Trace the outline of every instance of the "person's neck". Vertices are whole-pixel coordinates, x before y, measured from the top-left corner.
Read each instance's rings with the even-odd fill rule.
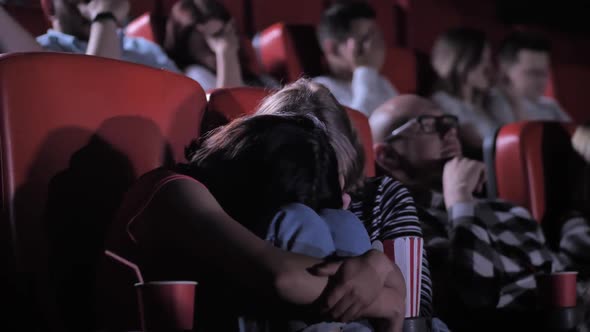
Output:
[[[330,76],[336,79],[344,81],[351,81],[353,77],[353,72],[348,68],[330,63],[328,63],[329,70],[330,72]]]

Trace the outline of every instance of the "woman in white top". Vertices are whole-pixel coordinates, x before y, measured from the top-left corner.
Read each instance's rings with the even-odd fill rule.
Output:
[[[484,33],[478,30],[463,28],[454,28],[439,36],[432,50],[432,65],[438,76],[438,90],[431,98],[447,113],[455,115],[459,118],[461,126],[460,135],[468,154],[481,158],[481,150],[483,139],[488,136],[493,134],[497,126],[489,113],[488,97],[492,81],[492,72],[491,49]]]
[[[240,40],[234,23],[227,9],[216,0],[180,0],[173,7],[166,26],[164,45],[167,52],[185,74],[199,83],[205,91],[211,90],[216,88],[242,86],[247,85],[251,86],[278,87],[278,83],[268,76],[257,75],[254,68],[248,66],[251,62],[243,48],[240,47]]]

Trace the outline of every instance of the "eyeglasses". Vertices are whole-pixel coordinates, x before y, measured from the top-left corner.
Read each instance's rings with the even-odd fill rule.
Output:
[[[384,141],[389,141],[397,137],[402,133],[417,123],[421,131],[428,134],[434,133],[438,133],[442,135],[446,134],[450,129],[458,127],[458,118],[453,115],[431,116],[433,115],[422,115],[417,117],[410,120],[401,126],[391,132],[391,134]]]

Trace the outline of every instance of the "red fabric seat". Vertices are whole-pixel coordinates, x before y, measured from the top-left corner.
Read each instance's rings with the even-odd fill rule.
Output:
[[[553,90],[554,96],[559,102],[565,111],[571,116],[574,121],[581,123],[590,121],[590,112],[587,106],[587,94],[586,87],[590,85],[590,66],[557,64],[553,66],[552,75]]]
[[[304,75],[312,77],[324,74],[327,70],[320,46],[317,42],[315,34],[315,27],[307,25],[294,25],[282,23],[276,23],[259,34],[258,52],[263,69],[279,80],[292,82]],[[382,72],[402,94],[416,92],[417,86],[417,71],[416,58],[413,52],[407,49],[390,47],[387,51],[385,64]]]
[[[50,27],[50,23],[43,11],[40,7],[27,6],[7,5],[3,5],[7,12],[28,31],[34,36],[38,36],[43,34],[47,32]]]
[[[203,120],[202,133],[205,133],[240,116],[248,114],[253,114],[256,110],[262,99],[269,95],[270,91],[259,88],[245,87],[238,88],[218,89],[213,91],[210,96],[205,115]],[[358,134],[365,151],[365,171],[367,176],[375,176],[375,171],[374,156],[372,146],[372,137],[367,117],[363,114],[350,108],[346,108],[349,117]]]
[[[141,15],[132,21],[126,26],[125,31],[126,35],[134,37],[140,37],[153,42],[158,43],[161,39],[155,37],[161,35],[157,30],[152,23],[152,14],[148,12]]]
[[[570,138],[575,126],[574,124],[565,124],[554,122],[546,122],[534,121],[509,124],[501,128],[496,137],[494,162],[495,172],[495,181],[498,197],[529,209],[535,218],[540,222],[544,220],[548,212],[558,211],[568,204],[569,195],[571,191],[571,185],[566,178],[572,173],[568,167],[580,163],[579,157],[571,148]]]
[[[17,257],[0,256],[9,260],[5,265],[15,267],[13,278],[18,281],[15,296],[30,307],[26,310],[27,320],[19,321],[19,326],[27,330],[49,330],[94,329],[95,308],[93,286],[95,266],[102,255],[102,235],[111,221],[124,193],[137,177],[155,168],[184,160],[184,147],[199,134],[201,120],[206,102],[204,93],[198,84],[183,76],[130,63],[82,55],[52,53],[7,54],[0,58],[0,121],[2,205],[1,233],[10,237],[2,245],[10,244]],[[40,316],[30,320],[31,314]]]

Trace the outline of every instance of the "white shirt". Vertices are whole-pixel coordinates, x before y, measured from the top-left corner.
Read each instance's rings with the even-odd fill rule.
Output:
[[[121,40],[122,56],[122,60],[144,65],[151,67],[169,70],[175,72],[180,72],[174,63],[158,45],[145,39],[125,36],[120,30],[119,35]],[[79,40],[75,36],[49,29],[47,33],[36,38],[38,43],[46,50],[57,52],[63,52],[81,54],[85,54],[88,44],[86,41]]]
[[[398,93],[389,81],[373,68],[369,67],[359,67],[354,71],[352,81],[341,80],[328,76],[320,76],[313,79],[313,81],[322,84],[327,87],[341,104],[360,111],[369,117],[375,109],[388,100],[398,95]]]
[[[489,115],[482,109],[469,105],[462,100],[451,95],[443,91],[438,91],[430,98],[441,108],[443,112],[457,116],[461,125],[470,125],[475,128],[482,139],[494,134],[498,126],[490,115]]]
[[[501,125],[522,120],[526,120],[530,121],[535,120],[560,121],[565,122],[572,122],[571,118],[564,112],[555,100],[544,96],[541,96],[537,101],[533,101],[523,98],[522,103],[522,116],[525,118],[518,118],[513,109],[506,95],[498,89],[494,89],[491,95],[491,107],[492,115],[497,123]]]

